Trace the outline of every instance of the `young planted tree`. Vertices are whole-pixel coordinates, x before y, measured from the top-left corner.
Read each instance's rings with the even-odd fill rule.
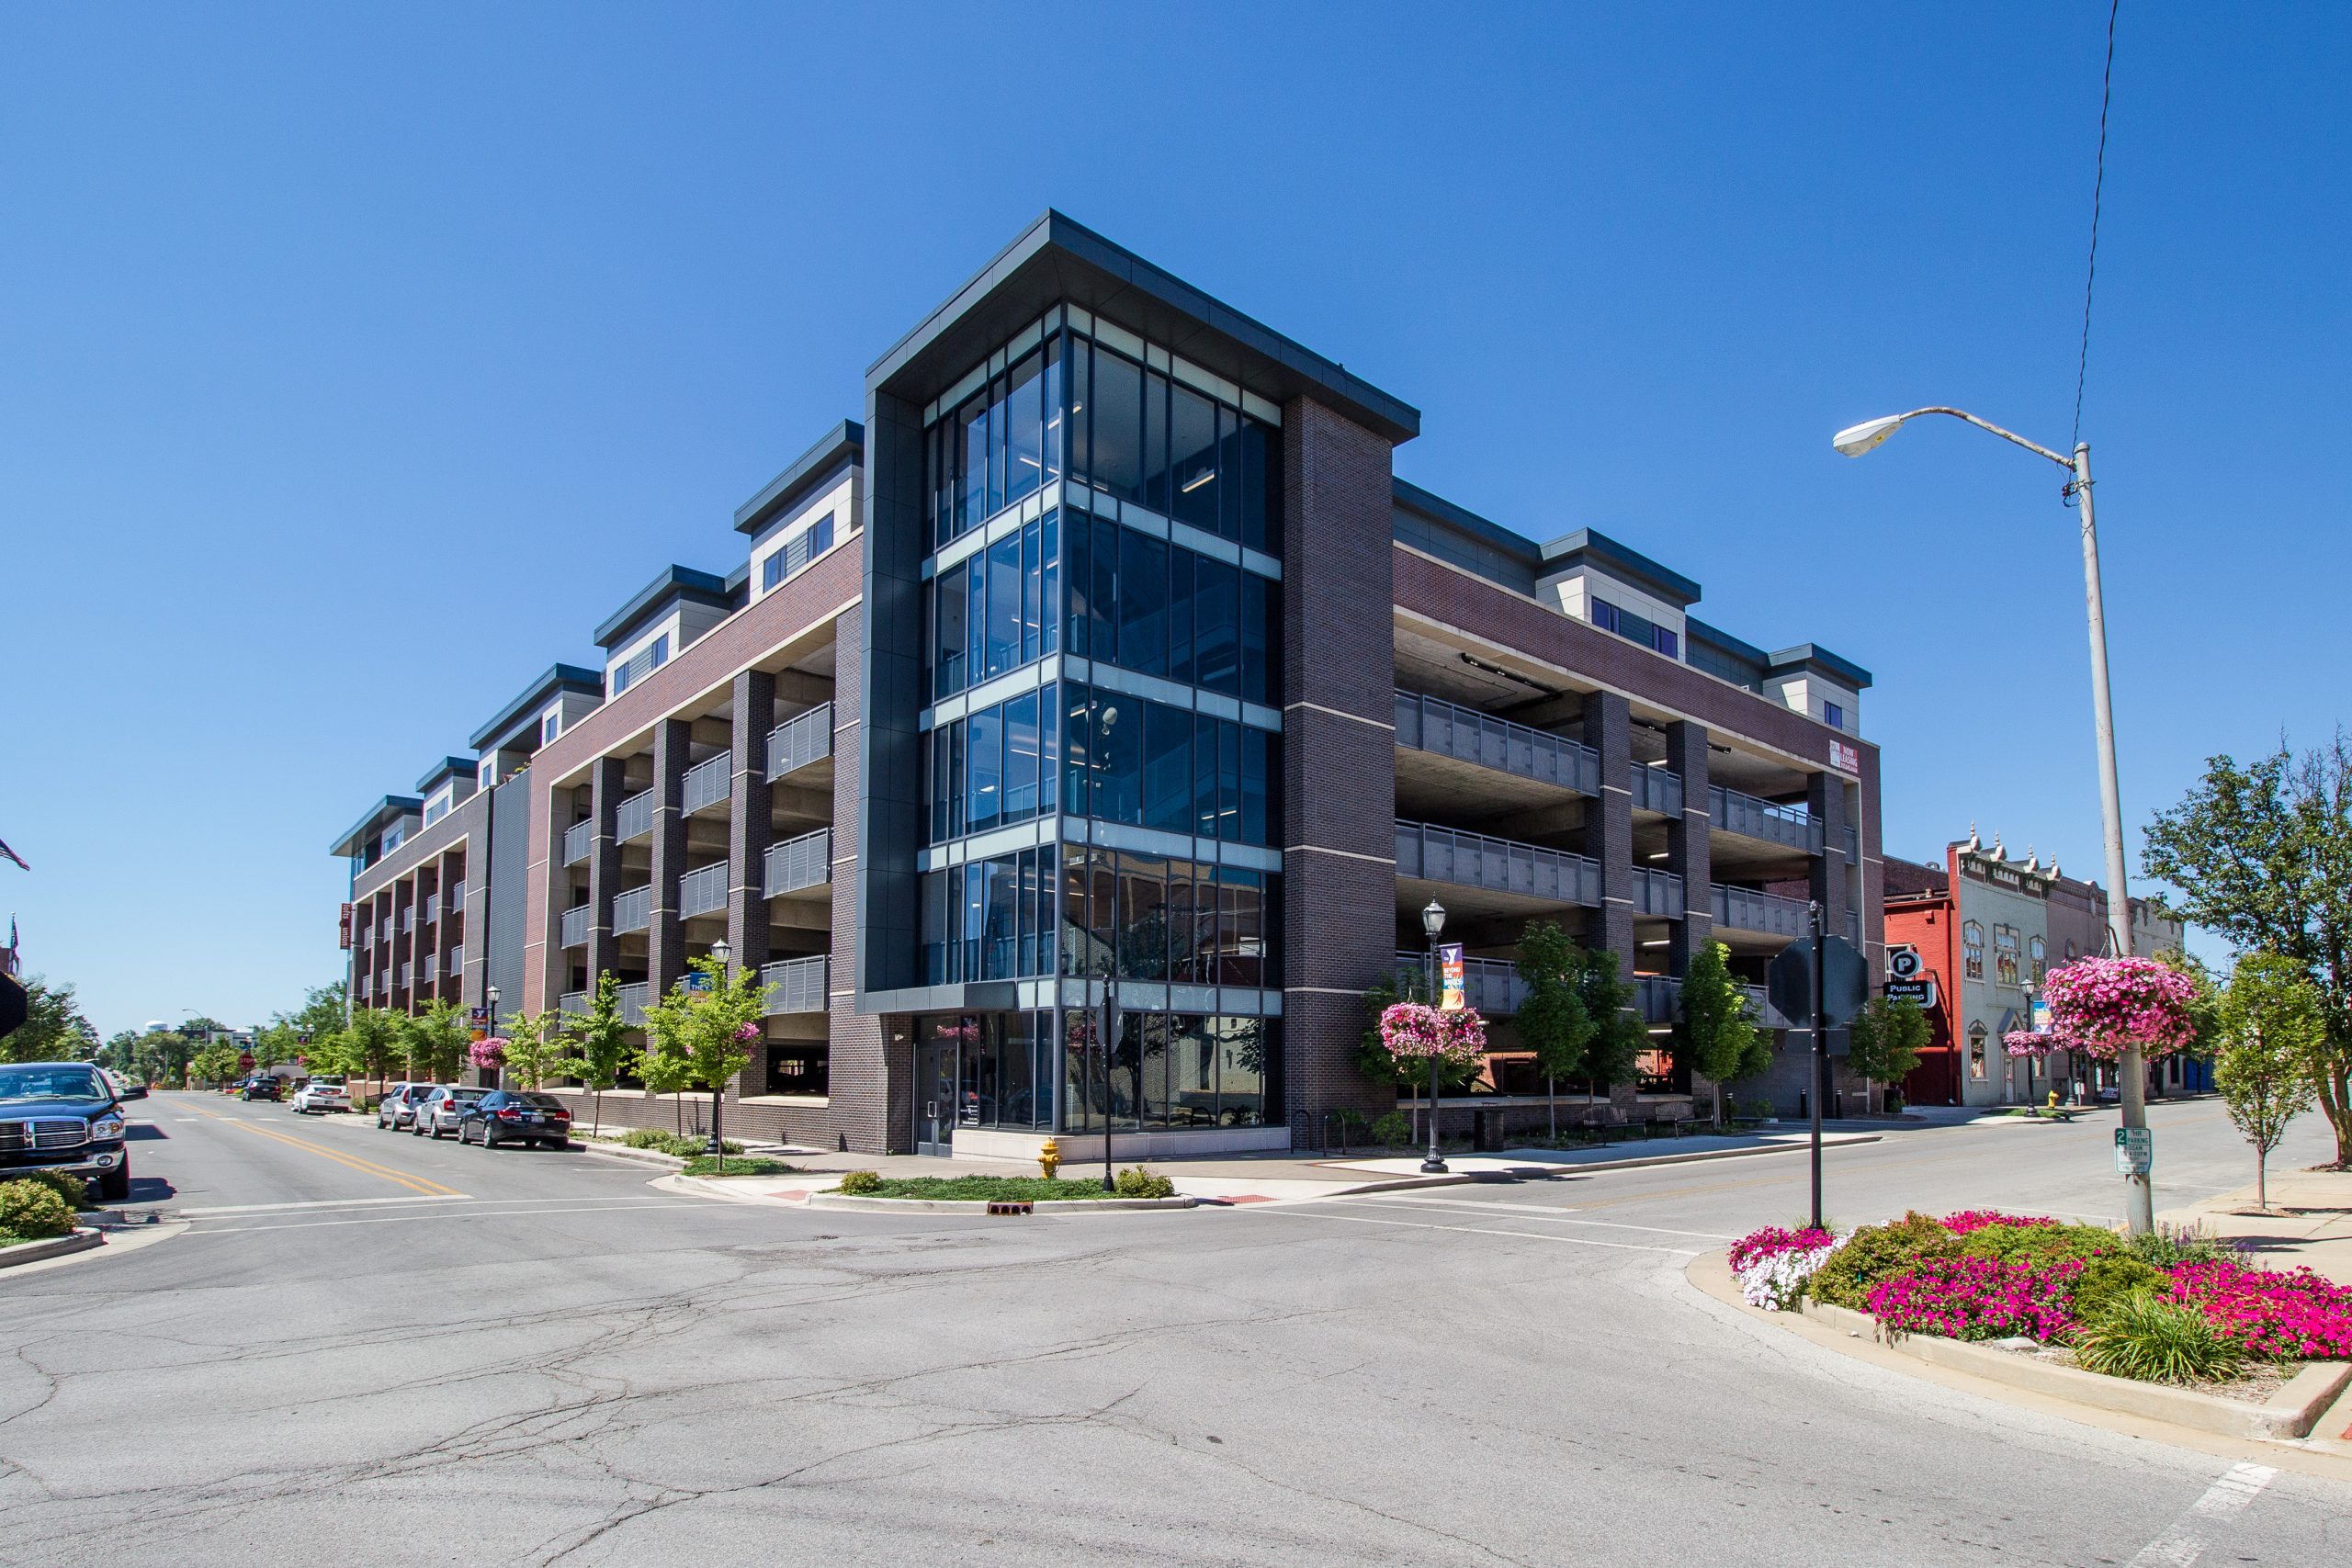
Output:
[[[1930,1023],[1918,1005],[1908,998],[1891,998],[1882,996],[1871,999],[1849,1025],[1849,1067],[1868,1083],[1896,1084],[1912,1070],[1931,1035]]]
[[[1587,1047],[1598,1030],[1577,987],[1583,966],[1582,953],[1555,921],[1531,921],[1522,933],[1516,970],[1527,987],[1514,1020],[1519,1041],[1534,1054],[1537,1066],[1546,1079],[1550,1135],[1557,1139],[1557,1079],[1577,1077],[1585,1066]]]
[[[349,1025],[343,1032],[340,1043],[346,1061],[356,1065],[356,1069],[380,1088],[387,1079],[395,1064],[404,1059],[408,1046],[403,1017],[388,1010],[362,1009],[354,1012]]]
[[[447,1000],[435,999],[422,1012],[409,1016],[404,1025],[408,1039],[413,1076],[435,1083],[453,1081],[462,1070],[470,1039],[470,1028],[466,1015]]]
[[[1589,1095],[1596,1098],[1600,1090],[1634,1078],[1639,1054],[1650,1044],[1646,1029],[1639,1014],[1637,986],[1625,976],[1620,961],[1611,952],[1582,950],[1574,989],[1595,1030],[1585,1044],[1583,1066]]]
[[[1673,1033],[1678,1048],[1688,1053],[1693,1069],[1714,1083],[1713,1122],[1723,1126],[1729,1084],[1766,1070],[1770,1063],[1770,1049],[1757,1023],[1750,998],[1727,970],[1728,949],[1721,942],[1710,942],[1692,957],[1679,990],[1679,1016]]]
[[[2146,830],[2143,869],[2181,891],[2175,905],[2185,919],[2224,936],[2242,951],[2272,953],[2300,964],[2321,994],[2324,1034],[2305,1058],[2314,1097],[2335,1134],[2337,1168],[2352,1168],[2352,741],[2340,730],[2327,745],[2298,758],[2284,748],[2243,768],[2226,755],[2211,758],[2204,777],[2177,808],[2158,814]]]
[[[551,1013],[530,1014],[519,1010],[508,1020],[503,1042],[501,1065],[507,1087],[526,1090],[538,1090],[550,1077],[561,1076],[570,1060],[565,1055],[560,1018]]]
[[[647,1060],[650,1067],[658,1050],[667,1070],[675,1070],[681,1086],[707,1089],[713,1096],[712,1140],[720,1150],[718,1170],[725,1172],[720,1121],[724,1089],[751,1062],[752,1043],[761,1037],[769,986],[748,967],[729,979],[724,964],[712,957],[692,959],[691,966],[705,978],[701,987],[690,990],[682,980],[666,997],[646,1008]]]
[[[572,1053],[549,1066],[550,1076],[577,1077],[592,1093],[592,1122],[601,1133],[601,1093],[616,1087],[631,1054],[618,1004],[619,980],[611,971],[600,974],[588,1013],[562,1026],[559,1038],[568,1039]]]
[[[2220,1001],[2221,1044],[2215,1066],[2215,1081],[2231,1118],[2257,1153],[2257,1205],[2267,1212],[2267,1161],[2294,1117],[2311,1107],[2315,1098],[2309,1067],[2312,1055],[2324,1047],[2326,1031],[2321,995],[2301,964],[2290,959],[2258,953],[2242,957]]]
[[[236,1045],[223,1042],[209,1044],[193,1054],[187,1066],[190,1077],[210,1084],[224,1084],[235,1078],[239,1070],[241,1055]]]

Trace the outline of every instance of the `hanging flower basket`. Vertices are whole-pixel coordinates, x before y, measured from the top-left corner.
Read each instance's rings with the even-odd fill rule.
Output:
[[[1429,1058],[1457,1069],[1477,1066],[1486,1052],[1486,1030],[1483,1019],[1474,1008],[1447,1012],[1419,1002],[1398,1002],[1383,1010],[1378,1027],[1384,1046],[1400,1066]]]
[[[2063,1043],[2054,1033],[2015,1031],[2003,1035],[2003,1043],[2007,1055],[2013,1058],[2030,1057],[2038,1059],[2046,1057],[2052,1050],[2062,1048]]]
[[[2101,1061],[2115,1062],[2128,1044],[2137,1043],[2150,1059],[2165,1056],[2195,1043],[2195,1026],[2190,1011],[2196,990],[2187,976],[2154,960],[2136,957],[2086,958],[2050,973],[2047,982],[2052,1036],[2058,1045],[2082,1048]]]
[[[503,1037],[494,1036],[470,1043],[469,1055],[474,1067],[485,1070],[496,1069],[503,1066],[508,1041]]]

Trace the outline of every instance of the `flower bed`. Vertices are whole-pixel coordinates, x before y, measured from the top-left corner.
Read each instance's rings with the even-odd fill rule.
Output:
[[[2352,1359],[2352,1292],[2302,1268],[2286,1272],[2251,1268],[2212,1238],[2165,1234],[2129,1240],[2109,1231],[2040,1217],[1972,1209],[1937,1220],[1917,1213],[1838,1236],[1821,1230],[1759,1229],[1734,1244],[1728,1259],[1746,1300],[1756,1305],[1791,1311],[1809,1297],[1863,1308],[1886,1332],[1972,1340],[2026,1337],[2047,1346],[2096,1348],[2107,1366],[2136,1365],[2132,1356],[2116,1354],[2116,1340],[2142,1321],[2177,1338],[2185,1325],[2216,1363],[2249,1357],[2266,1362]]]

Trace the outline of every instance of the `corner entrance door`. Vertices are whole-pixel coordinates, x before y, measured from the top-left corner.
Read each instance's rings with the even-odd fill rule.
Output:
[[[942,1031],[947,1037],[918,1038],[914,1079],[915,1149],[918,1154],[945,1156],[951,1154],[959,1084],[957,1043],[950,1032]]]

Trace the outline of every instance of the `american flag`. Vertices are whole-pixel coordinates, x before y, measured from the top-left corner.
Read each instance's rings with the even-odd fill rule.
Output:
[[[0,856],[14,863],[20,868],[28,872],[30,868],[27,863],[3,840],[0,840]]]

